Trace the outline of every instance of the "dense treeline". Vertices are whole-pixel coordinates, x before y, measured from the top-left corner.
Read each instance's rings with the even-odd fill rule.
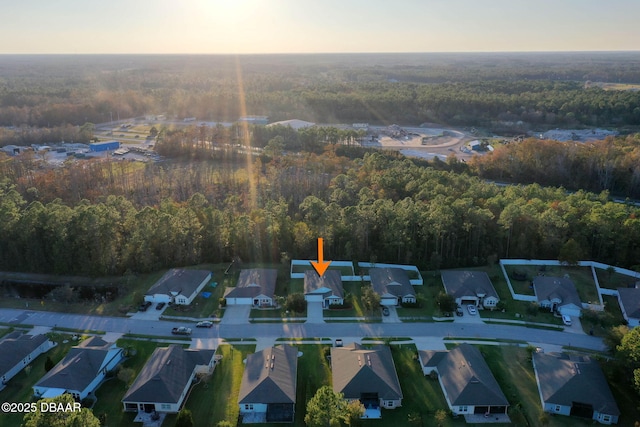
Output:
[[[434,122],[462,126],[485,126],[497,131],[522,131],[532,127],[640,125],[640,91],[606,91],[597,87],[585,88],[586,80],[640,83],[640,56],[632,53],[595,54],[411,55],[350,55],[206,56],[103,56],[3,57],[3,67],[0,71],[0,126],[23,127],[22,136],[28,133],[25,129],[96,123],[154,113],[176,118],[193,117],[209,121],[234,121],[244,114],[268,115],[273,122],[294,117],[321,123],[350,123],[364,121],[377,124]]]
[[[623,137],[610,137],[603,141],[585,143],[565,142],[531,139],[498,147],[493,153],[480,157],[475,157],[470,163],[470,170],[484,178],[520,183],[537,183],[541,185],[560,186],[573,190],[583,189],[596,192],[605,190],[621,197],[640,198],[640,134]]]
[[[275,262],[292,257],[309,258],[314,256],[316,237],[325,237],[327,256],[336,259],[372,260],[418,264],[425,269],[480,264],[499,257],[556,258],[571,247],[578,258],[590,258],[623,266],[635,266],[640,258],[640,209],[607,201],[607,194],[575,193],[533,185],[502,188],[473,177],[375,153],[352,161],[328,153],[322,156],[277,156],[268,164],[240,157],[233,162],[171,163],[134,168],[125,162],[87,163],[80,167],[40,173],[25,165],[23,172],[4,179],[0,197],[0,269],[100,275],[137,271],[150,271],[165,267],[228,260],[235,256],[252,261],[266,260]]]

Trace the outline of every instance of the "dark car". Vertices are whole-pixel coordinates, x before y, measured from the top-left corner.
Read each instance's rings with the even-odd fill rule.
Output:
[[[152,304],[151,302],[147,301],[145,302],[139,306],[139,311],[145,312]]]
[[[213,326],[213,322],[209,321],[201,321],[196,324],[197,329],[198,328],[210,328]]]
[[[455,310],[456,315],[462,317],[464,315],[462,307],[457,306],[456,311]]]
[[[166,304],[165,302],[161,302],[157,304],[156,309],[156,310],[160,310],[163,309]]]
[[[383,306],[382,311],[383,316],[389,316],[390,314],[389,308],[388,307],[384,307]]]

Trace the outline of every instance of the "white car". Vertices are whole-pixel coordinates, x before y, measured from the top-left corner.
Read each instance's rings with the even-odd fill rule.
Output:
[[[565,326],[570,326],[572,325],[572,321],[570,316],[568,315],[562,315],[562,320]]]
[[[475,315],[477,314],[477,310],[475,306],[473,305],[469,305],[468,304],[467,309],[470,315]]]

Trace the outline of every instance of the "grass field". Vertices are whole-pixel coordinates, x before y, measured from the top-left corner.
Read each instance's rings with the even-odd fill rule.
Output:
[[[625,288],[635,284],[636,282],[640,281],[640,279],[614,272],[610,272],[606,270],[595,268],[596,274],[598,278],[599,284],[601,288],[614,289],[621,287]]]

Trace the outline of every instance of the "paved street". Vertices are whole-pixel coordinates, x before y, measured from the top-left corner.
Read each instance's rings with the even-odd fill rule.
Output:
[[[531,328],[519,326],[438,322],[428,323],[292,323],[221,324],[208,328],[193,329],[193,338],[267,338],[290,337],[327,337],[331,338],[356,337],[408,336],[416,339],[434,337],[505,339],[521,340],[525,338],[531,342],[563,346],[572,346],[601,351],[606,349],[601,338],[586,335]],[[135,320],[126,318],[106,317],[10,309],[0,309],[0,322],[52,327],[56,326],[70,328],[113,332],[171,336],[171,328],[175,326],[194,327],[194,322],[184,322],[141,320]]]

